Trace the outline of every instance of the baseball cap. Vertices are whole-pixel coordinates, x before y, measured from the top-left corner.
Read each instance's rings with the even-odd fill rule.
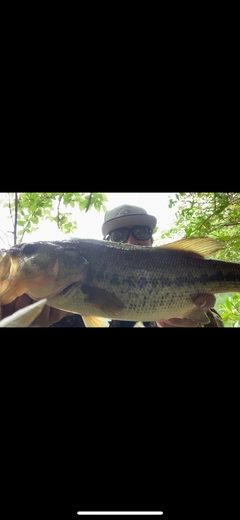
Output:
[[[129,205],[121,205],[111,210],[106,212],[104,216],[104,222],[102,226],[102,230],[103,236],[105,236],[114,230],[120,228],[128,226],[137,226],[139,225],[148,226],[152,229],[154,229],[156,225],[157,221],[156,217],[147,213],[146,210],[140,207]]]

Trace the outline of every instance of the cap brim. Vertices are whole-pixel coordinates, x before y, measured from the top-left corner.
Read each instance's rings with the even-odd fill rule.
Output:
[[[103,224],[102,229],[103,236],[107,236],[110,232],[123,227],[132,226],[136,226],[141,225],[151,227],[149,228],[154,229],[156,225],[157,221],[156,217],[147,214],[145,215],[141,214],[138,214],[134,215],[129,215],[120,217],[113,219],[110,220]]]

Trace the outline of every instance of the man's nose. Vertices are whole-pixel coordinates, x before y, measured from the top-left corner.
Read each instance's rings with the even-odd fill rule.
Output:
[[[138,245],[139,243],[139,242],[132,234],[131,232],[126,243],[133,245]]]

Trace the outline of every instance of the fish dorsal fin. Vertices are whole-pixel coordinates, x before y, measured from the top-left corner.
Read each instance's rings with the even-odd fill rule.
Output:
[[[109,327],[109,320],[105,318],[101,317],[91,316],[83,316],[82,314],[82,318],[84,323],[86,327]]]
[[[160,249],[165,249],[174,250],[180,252],[189,253],[195,255],[193,256],[205,257],[218,251],[219,250],[224,248],[224,243],[220,241],[211,238],[205,237],[196,237],[194,238],[184,238],[168,244],[157,246],[159,250]]]

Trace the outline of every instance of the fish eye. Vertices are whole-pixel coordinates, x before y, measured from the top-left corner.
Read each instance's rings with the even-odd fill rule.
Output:
[[[17,245],[13,246],[9,249],[11,256],[16,257],[14,256],[18,256],[21,252],[21,245],[19,244],[15,244]]]
[[[27,255],[30,255],[36,252],[37,247],[36,244],[27,244],[22,246],[21,251],[22,252]]]

